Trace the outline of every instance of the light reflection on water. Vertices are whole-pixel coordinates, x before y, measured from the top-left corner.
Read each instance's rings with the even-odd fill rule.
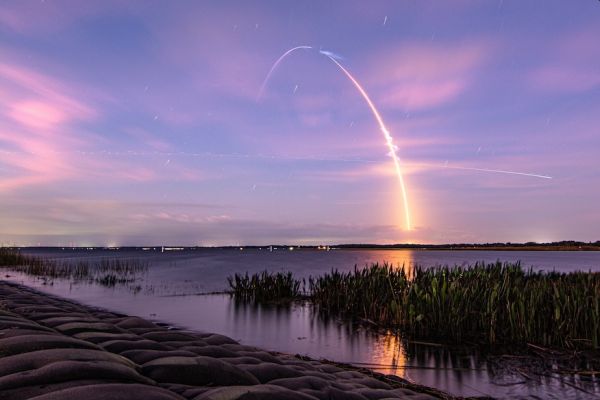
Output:
[[[375,343],[375,347],[371,357],[371,363],[365,364],[366,367],[371,368],[379,372],[386,374],[392,374],[397,375],[403,378],[412,380],[404,367],[408,364],[403,343],[401,342],[400,337],[396,335],[389,334],[387,335],[381,335]]]
[[[487,395],[506,398],[590,398],[589,394],[578,391],[568,385],[574,383],[600,395],[598,382],[561,381],[554,378],[545,378],[538,381],[524,380],[522,376],[504,372],[499,373],[475,351],[406,343],[394,335],[379,334],[330,318],[324,318],[309,306],[296,304],[289,306],[261,306],[236,302],[226,295],[188,295],[200,292],[211,292],[225,289],[227,276],[236,272],[271,270],[291,270],[298,276],[318,275],[331,269],[349,270],[373,262],[387,261],[395,265],[461,264],[465,262],[526,259],[525,265],[533,265],[539,268],[564,270],[587,269],[600,264],[600,254],[547,252],[471,252],[369,251],[358,250],[334,252],[301,251],[276,253],[227,250],[229,251],[168,254],[154,253],[125,253],[118,256],[129,258],[135,257],[152,262],[143,282],[136,282],[144,289],[136,295],[125,287],[108,288],[85,284],[74,285],[56,280],[52,285],[44,285],[41,280],[12,273],[9,279],[37,287],[44,291],[93,305],[161,321],[192,329],[222,333],[248,344],[272,350],[350,363],[373,368],[382,373],[391,373],[423,385],[436,387],[460,396],[476,396]],[[56,258],[106,257],[107,254],[60,253],[49,254]]]

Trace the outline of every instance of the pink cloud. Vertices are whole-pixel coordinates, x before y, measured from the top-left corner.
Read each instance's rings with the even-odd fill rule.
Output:
[[[0,140],[11,144],[19,150],[3,154],[2,161],[5,165],[9,166],[11,170],[11,178],[0,179],[0,189],[13,189],[34,184],[48,183],[60,179],[64,179],[74,175],[76,171],[61,155],[58,148],[55,143],[39,136],[34,137],[26,132],[11,130],[9,133],[0,127]]]
[[[0,142],[5,150],[1,162],[11,174],[0,180],[0,190],[12,190],[27,186],[49,184],[57,181],[87,179],[94,177],[109,177],[113,179],[145,182],[160,179],[168,179],[169,174],[175,174],[181,179],[199,179],[196,172],[180,166],[172,166],[169,172],[160,170],[156,165],[138,165],[137,161],[129,158],[108,162],[104,155],[89,151],[99,138],[80,129],[79,124],[97,119],[99,114],[87,101],[72,94],[83,90],[76,86],[21,66],[5,63],[0,63],[0,114],[3,118],[0,128]],[[167,144],[155,139],[149,143],[154,148],[166,149]],[[141,141],[150,136],[142,134]]]
[[[133,167],[129,165],[117,172],[117,175],[111,174],[111,178],[130,180],[134,181],[143,182],[152,181],[156,179],[156,174],[154,170],[144,167]]]
[[[36,129],[40,129],[40,132],[50,129],[64,122],[67,117],[63,110],[47,103],[34,100],[16,102],[12,106],[9,115],[20,124]]]
[[[453,47],[423,43],[414,43],[387,50],[372,58],[378,61],[371,66],[370,71],[374,71],[368,83],[376,88],[378,103],[386,107],[404,110],[419,110],[433,108],[447,103],[455,99],[467,89],[477,68],[482,64],[485,59],[490,43],[474,43]]]
[[[157,212],[140,213],[136,213],[129,216],[129,219],[140,221],[147,221],[156,222],[157,220],[191,224],[215,224],[227,222],[232,220],[231,216],[227,215],[209,215],[207,216],[196,213],[195,214],[167,211],[155,211]]]
[[[91,105],[93,101],[75,94],[90,92],[76,85],[14,63],[0,62],[0,148],[4,150],[0,162],[8,173],[0,179],[0,191],[12,190],[34,185],[45,185],[60,181],[88,180],[92,178],[142,182],[161,180],[198,180],[205,177],[198,171],[175,162],[165,166],[165,161],[147,157],[141,158],[124,154],[115,159],[95,150],[98,144],[107,144],[105,137],[82,130],[81,123],[99,120],[100,112]],[[162,152],[172,150],[169,143],[140,128],[129,128],[125,131],[152,150]]]
[[[436,82],[424,82],[416,84],[398,84],[382,97],[381,101],[383,105],[399,108],[412,110],[421,109],[432,107],[445,103],[453,99],[464,90],[465,84],[462,80],[455,79],[455,80]]]
[[[301,176],[307,179],[319,181],[347,182],[371,181],[374,179],[383,179],[390,182],[391,185],[396,184],[397,180],[397,174],[393,163],[390,157],[388,160],[384,159],[376,162],[350,163],[342,168],[335,169],[331,169],[301,173]],[[402,161],[401,168],[403,177],[410,176],[429,169],[430,168],[426,165]]]
[[[0,63],[0,83],[4,81],[2,90],[6,95],[10,95],[12,100],[35,96],[39,106],[43,99],[49,104],[45,106],[48,110],[51,107],[55,108],[60,107],[69,111],[65,114],[74,119],[90,119],[97,115],[92,108],[75,98],[71,93],[81,92],[81,88],[70,86],[56,79],[39,73],[28,68],[18,66],[5,63]]]
[[[6,153],[1,161],[12,170],[11,177],[0,181],[0,189],[11,189],[34,184],[47,183],[77,175],[77,168],[68,161],[61,153],[69,150],[76,144],[81,142],[82,138],[74,134],[72,124],[93,118],[97,115],[91,108],[70,94],[77,90],[55,79],[23,67],[3,62],[0,66],[0,103],[4,121],[0,126],[0,141],[14,151]]]
[[[533,86],[544,91],[573,92],[579,92],[591,89],[600,85],[600,70],[598,66],[600,62],[600,49],[597,44],[600,36],[600,30],[595,27],[591,27],[567,34],[557,41],[551,44],[551,52],[554,56],[544,64],[532,71],[529,78]]]

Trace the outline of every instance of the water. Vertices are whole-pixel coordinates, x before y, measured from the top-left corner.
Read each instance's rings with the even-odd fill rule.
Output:
[[[473,349],[449,349],[444,347],[407,343],[392,335],[376,334],[337,320],[325,320],[313,312],[310,306],[267,307],[238,304],[227,295],[206,294],[226,290],[226,277],[237,272],[290,271],[300,278],[322,274],[332,269],[348,270],[374,262],[387,262],[397,265],[461,265],[478,261],[521,261],[523,266],[539,270],[553,270],[565,272],[580,270],[600,271],[600,252],[429,251],[425,250],[337,250],[328,251],[279,249],[275,250],[204,249],[200,250],[166,252],[150,251],[85,251],[61,250],[51,251],[29,250],[28,253],[61,260],[98,259],[109,257],[134,258],[150,262],[150,269],[139,281],[130,285],[111,288],[56,280],[52,283],[10,272],[6,279],[27,284],[44,291],[93,305],[193,329],[221,333],[247,344],[271,350],[368,366],[381,372],[394,374],[423,385],[436,387],[459,396],[492,396],[502,398],[537,398],[586,399],[595,394],[600,398],[600,383],[549,376],[538,381],[525,379],[517,372],[499,371]],[[575,389],[573,385],[583,387],[588,393]]]

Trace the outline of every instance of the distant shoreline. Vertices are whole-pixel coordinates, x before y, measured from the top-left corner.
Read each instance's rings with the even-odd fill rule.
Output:
[[[402,250],[404,249],[409,250],[443,251],[600,251],[600,246],[587,246],[576,247],[568,246],[456,246],[408,247],[386,247],[382,246],[372,247],[338,247],[342,249],[364,249],[383,250],[387,249]]]
[[[376,244],[351,244],[317,245],[276,244],[268,245],[206,246],[178,246],[174,245],[144,246],[122,246],[116,247],[94,246],[1,246],[7,248],[21,250],[48,250],[52,251],[59,250],[80,251],[103,250],[156,251],[183,251],[206,250],[223,250],[230,249],[249,250],[253,249],[262,250],[322,250],[322,251],[343,249],[348,250],[422,250],[433,251],[437,250],[454,251],[600,251],[600,241],[589,242],[562,241],[550,243],[536,243],[532,242],[524,243],[490,243],[480,244],[468,243],[446,244]]]

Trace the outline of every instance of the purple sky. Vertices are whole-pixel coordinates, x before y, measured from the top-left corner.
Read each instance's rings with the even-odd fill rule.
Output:
[[[600,2],[592,0],[568,1],[213,1],[93,1],[17,0],[0,4],[0,243],[27,245],[115,245],[172,244],[190,245],[369,242],[374,243],[599,240],[600,231]],[[371,111],[349,80],[318,49],[339,53],[343,65],[361,82],[380,112],[397,145],[407,187],[413,230],[405,230],[403,203],[391,156]],[[317,49],[295,51],[276,68],[260,102],[255,99],[272,63],[287,50],[303,44]],[[552,179],[455,169],[444,166],[517,171],[547,175]]]

